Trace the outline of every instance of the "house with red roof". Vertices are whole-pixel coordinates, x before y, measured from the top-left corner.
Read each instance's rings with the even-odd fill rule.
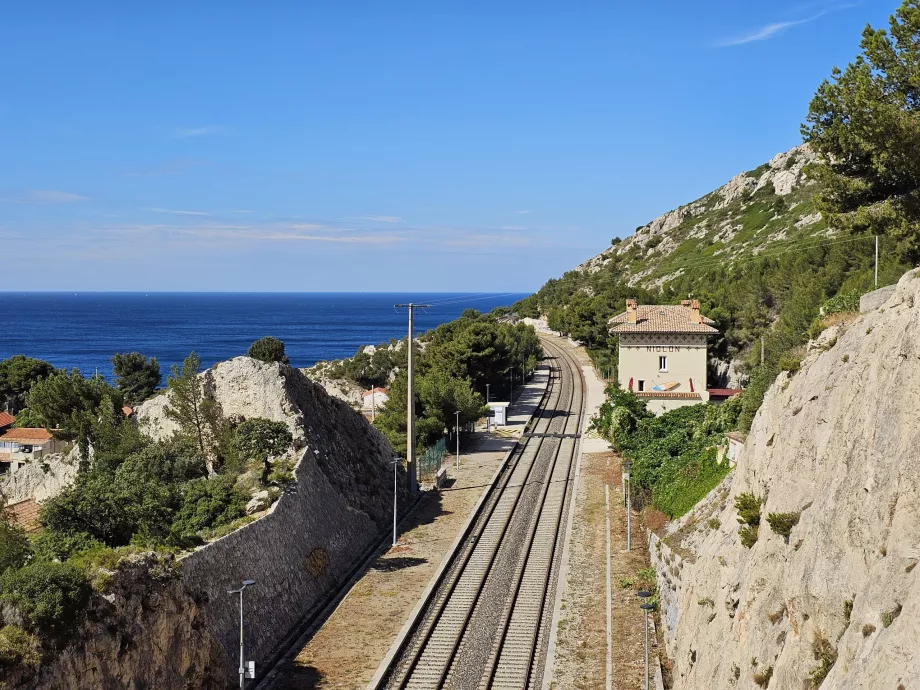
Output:
[[[55,438],[51,432],[43,428],[13,428],[5,432],[0,438],[0,473],[15,472],[24,464],[53,453],[66,452],[68,443]]]
[[[15,421],[15,417],[9,413],[4,411],[5,412],[0,412],[0,434],[4,433],[12,427]]]

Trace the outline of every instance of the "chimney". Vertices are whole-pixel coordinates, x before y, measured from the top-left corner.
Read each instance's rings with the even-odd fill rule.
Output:
[[[681,306],[689,308],[691,305],[691,300],[687,299],[681,301]]]
[[[700,313],[700,304],[699,300],[692,300],[689,305],[690,307],[690,319],[692,323],[701,324],[703,323],[702,316]]]
[[[637,303],[635,299],[626,299],[626,323],[631,324],[637,324]]]

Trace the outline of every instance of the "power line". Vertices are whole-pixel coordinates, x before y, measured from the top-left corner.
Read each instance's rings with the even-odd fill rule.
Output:
[[[502,294],[492,294],[476,298],[469,299],[465,298],[457,298],[445,300],[438,302],[431,302],[426,306],[433,307],[438,307],[459,302],[474,302],[492,299],[497,299],[503,297],[512,296],[523,293],[504,293]]]

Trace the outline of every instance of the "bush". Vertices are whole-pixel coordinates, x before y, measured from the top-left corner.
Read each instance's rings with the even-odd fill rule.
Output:
[[[752,548],[758,539],[759,529],[758,527],[752,527],[747,525],[738,530],[741,543],[745,548]]]
[[[789,513],[771,513],[767,515],[767,520],[773,532],[783,537],[787,544],[792,528],[798,524],[800,517],[800,512],[791,512]]]
[[[247,353],[249,357],[268,363],[273,363],[277,362],[285,364],[290,364],[286,355],[284,343],[276,338],[266,336],[254,342],[250,347]]]
[[[762,499],[749,492],[744,492],[735,497],[734,502],[735,507],[738,514],[738,522],[752,527],[758,527],[760,523],[760,514],[762,503]]]
[[[46,637],[58,642],[65,640],[73,631],[88,603],[92,590],[84,574],[73,565],[57,563],[31,563],[18,570],[8,570],[0,579],[0,600],[18,610],[26,628],[41,637]]]
[[[773,674],[773,667],[770,666],[763,670],[753,674],[753,679],[754,683],[761,687],[767,687]]]
[[[169,543],[179,546],[184,546],[194,541],[201,531],[231,523],[235,520],[245,516],[245,507],[249,497],[234,487],[235,477],[220,475],[209,479],[197,479],[187,482],[182,489],[182,504],[176,515],[170,531]]]
[[[65,561],[74,553],[104,546],[104,544],[84,532],[61,532],[49,529],[45,529],[32,537],[31,543],[35,560],[43,562]]]
[[[780,370],[788,372],[792,375],[798,372],[801,365],[801,361],[799,358],[789,355],[783,355],[779,361],[779,366]]]
[[[38,667],[41,659],[38,642],[35,636],[28,633],[17,625],[6,625],[0,629],[0,668],[9,668],[15,666],[20,666],[34,668]]]
[[[837,657],[837,651],[823,633],[819,631],[814,635],[812,643],[812,653],[814,658],[818,663],[809,674],[809,678],[813,688],[818,688],[826,677],[836,661]]]
[[[22,527],[14,523],[8,518],[5,508],[0,503],[0,574],[9,568],[19,568],[27,561],[31,554],[30,544]]]

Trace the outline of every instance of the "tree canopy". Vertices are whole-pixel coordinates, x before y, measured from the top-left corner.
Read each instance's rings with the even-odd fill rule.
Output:
[[[283,342],[271,336],[265,336],[254,342],[250,347],[247,354],[251,357],[267,363],[277,363],[289,364],[288,358],[285,352],[285,347]]]
[[[0,361],[0,397],[4,406],[14,415],[25,405],[25,398],[34,383],[48,376],[54,372],[54,367],[47,362],[17,354],[7,359]]]
[[[126,403],[133,406],[149,398],[160,384],[161,380],[161,374],[158,360],[154,357],[148,358],[137,352],[119,353],[112,356],[111,360],[116,381],[116,386],[123,396]]]
[[[891,18],[888,31],[865,26],[860,44],[861,54],[843,70],[834,67],[830,78],[818,87],[802,129],[803,137],[820,155],[820,163],[811,170],[821,184],[818,202],[830,225],[861,234],[880,234],[894,237],[901,257],[909,261],[920,260],[920,158],[916,155],[920,147],[920,1],[905,0]]]

